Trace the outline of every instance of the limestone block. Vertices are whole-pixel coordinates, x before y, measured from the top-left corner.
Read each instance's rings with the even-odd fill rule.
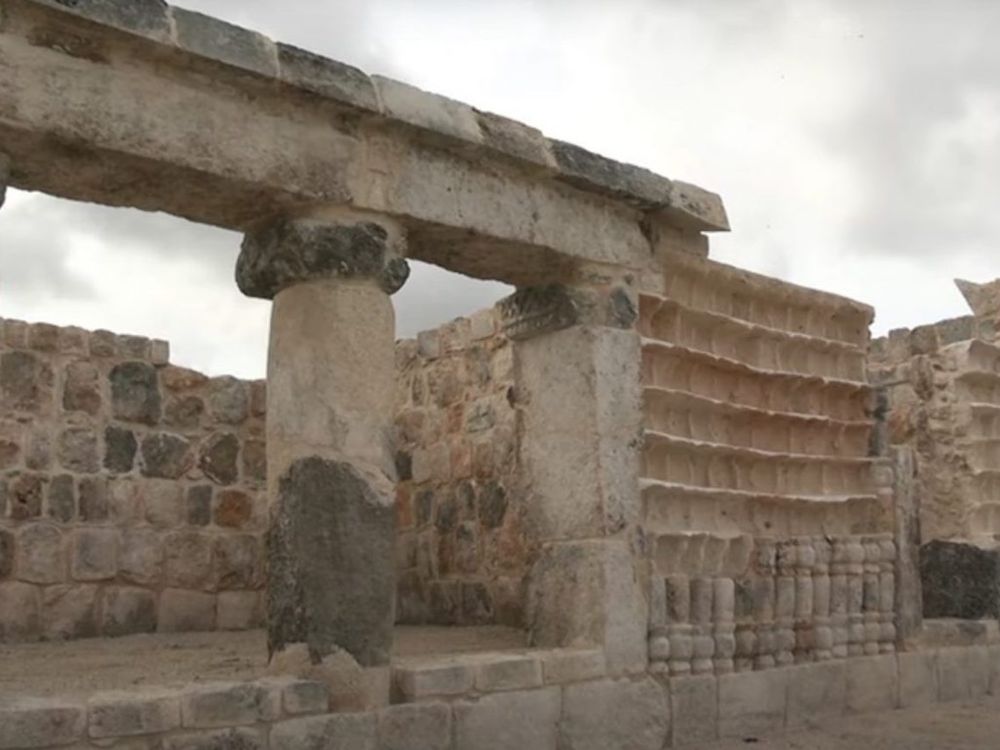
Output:
[[[167,535],[163,538],[164,560],[164,580],[167,585],[182,588],[199,588],[206,583],[212,573],[212,539],[208,535],[191,531],[184,531]]]
[[[81,473],[95,473],[99,470],[100,464],[97,435],[91,428],[73,427],[62,431],[59,435],[56,448],[57,456],[60,464],[65,470]]]
[[[11,704],[0,706],[0,748],[43,748],[60,745],[83,739],[86,728],[86,713],[82,705],[56,700],[24,699],[15,701]]]
[[[202,687],[182,697],[181,708],[182,725],[187,728],[212,728],[245,725],[278,719],[281,711],[281,688],[266,682],[254,683],[221,683]]]
[[[15,558],[15,538],[13,534],[6,529],[0,529],[0,580],[8,577],[13,573]],[[4,502],[0,500],[0,515],[2,515]],[[4,489],[0,489],[0,496],[3,495]]]
[[[142,585],[152,585],[158,582],[162,573],[163,551],[159,534],[148,528],[127,528],[122,530],[119,550],[118,563],[119,574],[126,581]]]
[[[66,551],[63,536],[56,526],[40,523],[34,523],[19,528],[16,533],[16,576],[23,581],[42,584],[57,583],[66,580]]]
[[[409,701],[420,700],[440,696],[455,696],[470,692],[475,682],[475,671],[471,663],[455,661],[450,663],[437,663],[405,665],[398,665],[393,668],[393,681],[396,690]]]
[[[207,631],[216,629],[216,597],[212,594],[182,589],[165,589],[160,596],[157,629],[162,632]]]
[[[789,669],[775,669],[766,671],[737,673],[719,676],[719,735],[723,738],[756,738],[781,731],[784,727]]]
[[[262,617],[260,595],[257,591],[222,591],[218,594],[217,605],[217,629],[222,630],[245,630],[261,626]]]
[[[228,728],[226,729],[172,734],[162,740],[162,750],[264,750],[269,747],[266,734],[266,730],[246,728]],[[339,746],[317,745],[314,747],[335,747]],[[300,745],[304,748],[314,746]]]
[[[104,0],[82,0],[69,4],[53,0],[36,0],[61,12],[75,14],[92,20],[100,24],[112,26],[131,33],[166,42],[171,37],[170,26],[169,7],[161,0],[137,0],[133,2],[108,2]]]
[[[281,693],[281,704],[286,714],[293,716],[320,713],[325,713],[329,710],[330,696],[329,686],[322,682],[311,680],[287,679],[280,685]]]
[[[474,682],[476,689],[482,692],[535,688],[543,686],[541,662],[533,656],[507,656],[485,657],[476,664]]]
[[[939,698],[940,702],[971,700],[979,699],[988,692],[991,668],[989,648],[983,646],[964,647],[940,649],[937,653],[937,674],[939,690]]]
[[[380,109],[374,86],[367,74],[353,67],[289,45],[278,43],[278,61],[281,79],[290,84],[322,96],[359,109],[376,112]]]
[[[537,690],[500,693],[485,696],[476,701],[459,701],[453,704],[455,750],[507,750],[514,747],[523,750],[551,750],[556,746],[561,705],[561,690],[557,686]]]
[[[273,726],[270,736],[270,750],[377,750],[376,715],[371,713],[347,714],[339,714],[301,718],[278,723]]]
[[[74,483],[72,475],[62,475],[53,478],[49,483],[46,502],[46,515],[55,520],[64,523],[68,523],[72,521],[76,513],[76,501],[74,493]]]
[[[262,561],[260,544],[257,538],[251,535],[240,534],[214,537],[212,561],[213,568],[212,577],[213,588],[218,590],[229,589],[250,589],[255,588],[262,583]]]
[[[426,131],[475,144],[481,143],[483,139],[475,111],[467,105],[420,89],[402,82],[376,75],[372,77],[387,116]]]
[[[108,587],[103,594],[104,600],[101,627],[102,634],[111,637],[156,631],[157,625],[156,599],[154,593],[146,589],[122,587]]]
[[[719,696],[717,678],[712,675],[674,677],[670,679],[670,688],[672,727],[672,747],[678,747],[714,741],[718,736],[719,727],[718,700]]]
[[[202,443],[199,453],[199,466],[208,478],[221,485],[231,485],[238,479],[238,460],[240,445],[238,437],[231,433],[217,433],[212,435]]]
[[[233,25],[212,17],[174,6],[172,11],[176,32],[176,42],[179,47],[200,56],[251,72],[270,77],[277,75],[277,57],[274,43],[262,35]]]
[[[541,174],[550,174],[555,171],[556,163],[547,140],[541,132],[536,129],[505,117],[490,113],[476,111],[485,146],[514,159],[520,163],[533,165],[532,171]]]
[[[90,528],[83,528],[73,531],[72,546],[71,573],[74,580],[83,581],[97,581],[111,579],[116,575],[117,569],[119,534],[115,529]]]
[[[159,421],[161,414],[161,400],[156,369],[152,365],[142,362],[126,362],[115,366],[110,373],[112,403],[112,414],[116,419],[153,425]]]
[[[585,190],[603,193],[610,197],[626,201],[640,208],[647,209],[669,205],[672,188],[672,181],[639,167],[617,162],[569,143],[550,140],[550,145],[559,169],[558,179]]]
[[[852,713],[895,709],[898,704],[898,684],[897,663],[894,655],[851,658],[847,660],[847,712]]]
[[[450,750],[452,746],[451,741],[451,710],[448,704],[427,702],[418,704],[404,704],[388,707],[378,715],[378,750]]]
[[[98,634],[97,611],[97,602],[98,590],[96,586],[90,585],[69,584],[44,587],[42,591],[41,620],[43,634],[47,640],[55,640],[94,637]]]
[[[569,686],[564,690],[563,710],[560,728],[559,746],[568,750],[602,750],[613,747],[623,750],[660,750],[666,742],[670,731],[670,699],[664,687],[654,679],[647,677],[640,680],[608,680],[582,683]]]
[[[0,642],[8,642],[30,640],[38,637],[40,625],[39,616],[39,588],[29,584],[11,581],[0,583]]]
[[[178,479],[185,475],[195,462],[190,441],[183,436],[167,433],[152,433],[143,438],[140,444],[143,476],[167,479]]]
[[[89,721],[88,735],[93,738],[106,738],[150,734],[169,731],[180,727],[180,702],[177,696],[165,691],[144,691],[98,693],[89,700],[87,706]]]
[[[209,413],[213,419],[224,424],[237,425],[245,421],[249,412],[249,396],[248,387],[245,382],[230,376],[213,377],[209,382],[208,405]]]
[[[799,665],[789,669],[788,696],[786,719],[788,728],[813,727],[823,720],[842,716],[846,709],[847,669],[844,661],[828,661],[820,663]]]
[[[897,656],[899,676],[900,708],[906,708],[928,706],[939,702],[937,651],[923,651],[899,652]]]
[[[605,659],[603,649],[571,649],[567,648],[541,652],[542,670],[545,684],[558,684],[597,679],[606,675]]]

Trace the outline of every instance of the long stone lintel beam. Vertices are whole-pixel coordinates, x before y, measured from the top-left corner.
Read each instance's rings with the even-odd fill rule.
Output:
[[[713,193],[549,139],[526,125],[282,44],[215,19],[150,0],[5,0],[0,18],[0,149],[11,155],[11,186],[92,202],[168,212],[192,220],[243,231],[277,215],[305,215],[317,208],[342,205],[394,216],[408,230],[410,255],[473,276],[540,284],[579,260],[640,269],[650,265],[650,237],[665,228],[682,236],[729,229],[721,199]]]

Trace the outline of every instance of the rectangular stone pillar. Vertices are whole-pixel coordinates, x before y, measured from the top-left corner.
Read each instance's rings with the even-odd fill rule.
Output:
[[[647,664],[647,568],[641,548],[639,474],[641,441],[640,336],[631,327],[636,312],[627,288],[591,291],[557,286],[522,290],[502,303],[507,332],[515,341],[518,399],[522,406],[520,461],[530,525],[542,545],[529,579],[527,613],[533,645],[546,646],[602,645],[612,674],[644,671]]]
[[[241,289],[249,295],[273,299],[268,366],[267,449],[269,507],[267,616],[269,650],[274,671],[322,679],[330,685],[333,709],[358,710],[387,702],[394,619],[394,467],[391,441],[394,397],[394,314],[389,296],[406,278],[405,263],[392,252],[393,235],[380,224],[360,220],[332,222],[298,220],[277,222],[247,236],[236,272]]]

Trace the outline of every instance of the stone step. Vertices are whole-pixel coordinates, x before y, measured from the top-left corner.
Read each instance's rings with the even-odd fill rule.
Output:
[[[802,454],[863,455],[867,452],[870,432],[873,423],[869,420],[839,420],[820,415],[807,415],[743,406],[670,388],[647,386],[644,390],[644,409],[646,428],[690,439],[727,443],[742,447],[776,451],[790,451],[794,445]]]
[[[871,399],[871,386],[861,382],[757,368],[738,361],[676,344],[650,339],[642,339],[642,378],[645,385],[686,391],[696,395],[749,407],[808,415],[824,416],[841,420],[862,420],[867,418]]]
[[[865,379],[865,351],[857,345],[796,332],[782,330],[726,316],[715,312],[690,308],[672,299],[647,296],[640,297],[640,332],[650,338],[669,341],[749,364],[760,368],[813,374],[858,381]]]
[[[873,486],[873,463],[869,458],[806,455],[795,453],[777,453],[684,439],[662,433],[646,431],[645,436],[644,465],[643,476],[686,485],[738,490],[778,495],[790,494],[819,495],[866,494]]]
[[[690,308],[697,308],[744,320],[771,328],[802,333],[821,338],[842,341],[859,346],[866,346],[869,338],[868,328],[875,314],[871,307],[846,298],[802,287],[714,261],[682,253],[668,253],[663,262],[669,270],[662,287],[662,296],[676,301]]]

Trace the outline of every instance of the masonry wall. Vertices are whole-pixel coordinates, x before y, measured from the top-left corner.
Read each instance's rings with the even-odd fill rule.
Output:
[[[265,516],[264,383],[211,377],[170,365],[166,342],[9,320],[0,322],[0,641],[109,636],[148,631],[242,629],[260,624]]]
[[[873,404],[866,376],[865,356],[872,311],[859,303],[763,277],[691,255],[672,253],[664,259],[666,273],[659,283],[646,289],[640,300],[646,445],[642,485],[646,530],[653,568],[650,658],[672,674],[746,671],[894,650],[894,563],[891,474],[869,455]]]
[[[517,421],[513,345],[499,330],[498,314],[492,308],[397,344],[398,410],[397,433],[399,481],[397,493],[398,577],[397,619],[403,623],[523,625],[524,578],[535,550],[525,527],[523,498],[517,483]]]

